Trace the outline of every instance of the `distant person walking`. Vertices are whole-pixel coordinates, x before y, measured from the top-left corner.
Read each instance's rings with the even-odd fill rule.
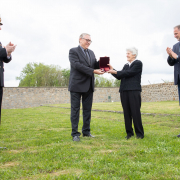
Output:
[[[125,125],[127,136],[124,138],[128,139],[135,135],[134,134],[132,126],[132,120],[133,120],[136,136],[137,138],[142,139],[144,138],[144,130],[142,124],[141,114],[140,110],[141,106],[141,81],[142,67],[143,65],[141,61],[137,60],[138,50],[134,47],[126,49],[127,53],[127,59],[128,63],[124,65],[123,69],[121,71],[117,71],[113,69],[113,68],[109,63],[110,70],[107,72],[112,74],[116,79],[121,80],[121,83],[119,91],[120,93],[120,97],[124,113]]]
[[[167,61],[170,66],[174,66],[174,84],[177,85],[178,85],[179,102],[179,106],[180,104],[180,42],[177,42],[179,43],[176,43],[173,47],[173,49],[172,49],[168,47],[167,48],[166,50],[168,55],[169,55],[167,59]],[[174,37],[179,41],[180,41],[180,25],[174,27]],[[179,135],[176,136],[179,137],[180,137],[180,133]]]
[[[4,62],[7,63],[9,63],[11,61],[12,57],[11,58],[11,53],[15,50],[16,46],[11,43],[11,42],[4,47],[2,45],[0,41],[0,103],[1,103],[0,105],[2,105],[3,90],[4,84]],[[0,19],[0,29],[1,31],[1,26],[3,25],[1,21],[1,16]],[[1,122],[1,108],[0,110],[0,124]]]

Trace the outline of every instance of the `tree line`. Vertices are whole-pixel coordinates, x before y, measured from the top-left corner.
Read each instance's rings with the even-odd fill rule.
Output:
[[[28,63],[23,69],[21,72],[19,77],[16,77],[16,79],[20,81],[19,83],[19,87],[68,87],[69,83],[70,71],[70,69],[63,69],[59,66],[55,65],[46,65],[42,63]],[[120,85],[120,81],[114,78],[109,79],[101,76],[95,75],[95,87],[119,87]]]

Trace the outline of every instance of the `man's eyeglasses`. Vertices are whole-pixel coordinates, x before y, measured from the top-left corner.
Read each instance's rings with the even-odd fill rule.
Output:
[[[85,39],[88,43],[92,43],[92,41],[88,39],[83,38],[81,39]]]

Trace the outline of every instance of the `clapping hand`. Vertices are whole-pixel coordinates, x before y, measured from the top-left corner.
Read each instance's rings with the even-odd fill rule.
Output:
[[[11,54],[15,49],[17,45],[15,45],[10,42],[5,46],[6,52],[7,50],[7,55],[10,56]]]
[[[166,52],[167,50],[168,55],[172,58],[177,59],[177,54],[173,52],[171,48],[167,47]]]

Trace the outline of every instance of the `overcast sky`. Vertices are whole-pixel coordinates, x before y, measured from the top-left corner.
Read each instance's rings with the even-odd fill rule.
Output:
[[[87,33],[91,34],[92,43],[89,48],[93,50],[97,58],[104,56],[109,56],[112,65],[116,70],[121,70],[127,61],[126,56],[126,48],[134,46],[138,48],[139,53],[137,58],[143,62],[142,85],[157,83],[161,83],[164,81],[174,81],[173,75],[174,67],[170,67],[167,63],[167,58],[166,47],[172,47],[178,40],[174,38],[173,31],[173,27],[180,24],[179,15],[180,0],[101,0],[0,0],[0,12],[3,25],[0,34],[0,40],[4,46],[10,41],[18,46],[13,54],[13,58],[11,62],[5,65],[5,87],[16,87],[20,84],[15,78],[19,75],[25,65],[30,62],[40,62],[48,65],[52,64],[59,65],[63,68],[70,68],[68,56],[70,48],[78,46],[78,41],[80,33]],[[109,78],[112,76],[108,74],[102,75]]]

